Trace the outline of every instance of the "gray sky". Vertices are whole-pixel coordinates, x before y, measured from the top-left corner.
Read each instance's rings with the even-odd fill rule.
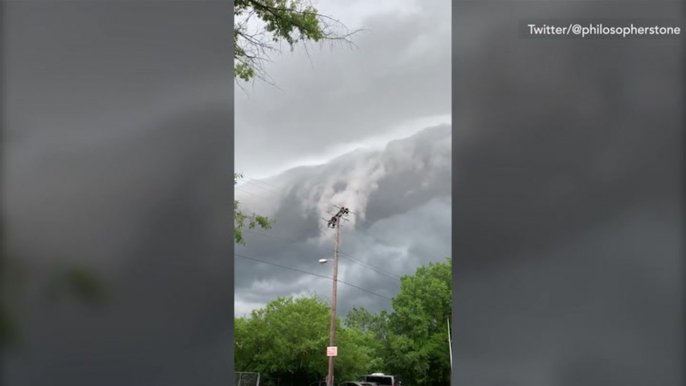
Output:
[[[235,154],[236,170],[245,174],[247,182],[239,185],[235,195],[250,210],[274,216],[277,225],[272,230],[246,234],[247,245],[238,247],[238,254],[320,275],[331,276],[331,265],[318,265],[317,259],[332,257],[332,232],[327,231],[321,218],[336,210],[332,205],[346,205],[356,212],[342,234],[341,280],[370,291],[341,285],[339,311],[342,315],[355,304],[375,311],[388,307],[399,286],[398,276],[412,273],[421,264],[442,259],[450,254],[450,157],[451,153],[450,44],[450,3],[439,1],[321,1],[320,10],[341,20],[351,30],[361,29],[354,39],[356,47],[344,45],[312,45],[279,55],[266,69],[277,87],[260,81],[236,89],[236,131]],[[235,315],[242,315],[278,296],[302,295],[313,291],[322,296],[330,296],[330,281],[313,276],[236,257]],[[416,135],[420,130],[448,124]],[[271,176],[264,183],[253,180]]]
[[[363,29],[355,37],[356,49],[343,44],[309,45],[307,51],[301,47],[277,56],[266,68],[278,88],[265,83],[247,84],[245,92],[236,87],[236,116],[235,155],[236,169],[256,178],[272,175],[289,167],[325,162],[333,157],[369,143],[382,144],[393,138],[409,135],[421,128],[450,122],[450,3],[441,1],[319,1],[321,11],[340,19],[351,30]]]

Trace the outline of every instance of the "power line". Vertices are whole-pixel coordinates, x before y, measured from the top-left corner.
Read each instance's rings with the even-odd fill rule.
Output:
[[[390,273],[390,271],[384,271],[380,268],[378,268],[370,264],[361,261],[344,252],[338,252],[343,257],[364,267],[372,270],[379,274],[396,280],[400,280],[400,277],[394,274]]]
[[[242,187],[235,187],[235,189],[243,192],[254,196],[256,197],[263,198],[267,198],[267,197],[257,194],[241,188]]]
[[[249,184],[257,187],[271,193],[278,195],[282,195],[282,193],[276,192],[270,189],[268,189],[264,187],[254,183],[250,181],[245,181],[246,184]],[[257,180],[252,180],[255,181]]]
[[[332,278],[327,276],[314,273],[290,267],[250,257],[238,253],[234,253],[234,255],[245,259],[282,268],[317,277],[322,278],[329,280],[332,280]],[[338,282],[349,286],[368,293],[388,300],[392,300],[392,299],[355,285],[341,280],[337,280]]]
[[[396,280],[400,280],[400,277],[387,270],[380,268],[368,263],[357,260],[354,256],[344,252],[339,252],[342,256],[347,256],[347,259],[352,261],[374,271],[379,274]],[[287,198],[285,195],[263,187],[254,183],[257,182],[282,190],[277,187],[268,183],[252,178],[246,178],[252,181],[244,181],[244,182],[285,198]],[[358,230],[366,234],[370,237],[386,244],[390,244],[385,240],[369,233],[368,231],[358,228]],[[440,260],[437,256],[429,253],[423,248],[414,246],[414,249],[418,250],[426,255],[435,259]],[[268,197],[258,195],[248,191],[242,190],[247,193],[264,199],[268,199]],[[368,222],[365,220],[361,220],[358,216],[357,222]],[[298,242],[294,240],[289,240],[287,241]],[[334,250],[330,248],[326,248],[329,250]],[[250,233],[256,233],[255,231]]]
[[[263,181],[257,180],[252,178],[248,178],[253,182],[245,181],[247,183],[277,195],[287,198],[284,194],[276,192],[256,184],[254,182],[259,182],[259,183],[274,187],[278,189],[278,187],[269,184]],[[438,260],[439,258],[436,256],[427,252],[424,248],[415,246],[413,247],[426,255]],[[357,229],[362,231],[373,238],[378,240],[384,243],[389,244],[387,241],[382,239],[377,236],[373,236],[371,235],[363,229]],[[362,220],[359,216],[356,221],[362,223],[366,223],[367,221],[366,219]],[[257,197],[267,198],[263,196],[259,196]]]
[[[412,249],[416,250],[418,252],[423,254],[436,260],[442,260],[446,257],[450,256],[450,254],[447,255],[442,257],[438,257],[438,256],[428,252],[425,248],[419,247],[415,245],[409,245],[408,248],[407,252],[410,253]],[[373,237],[377,240],[385,244],[393,244],[377,237]]]
[[[347,253],[343,252],[338,253],[347,259],[364,267],[372,270],[379,274],[397,280],[401,278],[391,272],[362,261]],[[245,232],[254,234],[266,237],[270,237],[276,239],[293,243],[300,243],[300,241],[292,239],[280,237],[260,232],[256,232],[247,230]],[[309,244],[304,244],[311,246],[327,250],[328,251],[332,251],[332,248]]]
[[[252,178],[248,178],[252,181],[265,185],[272,187],[280,191],[282,191],[286,188],[281,187],[265,182],[265,181]]]
[[[268,186],[277,190],[278,191],[286,193],[287,188],[282,187],[271,184],[264,181],[259,180],[251,178],[250,179],[250,180],[256,183],[262,184]]]
[[[257,198],[262,200],[267,199],[267,197],[260,195],[257,194],[241,188],[239,187],[235,187],[235,189],[241,191],[250,195]],[[248,202],[248,206],[255,206],[253,202],[252,204],[249,200]],[[264,209],[261,205],[257,205],[259,210],[259,208],[263,208]],[[261,200],[260,203],[262,202]]]
[[[258,182],[262,184],[276,188],[277,190],[281,190],[285,189],[285,188],[274,185],[266,182],[262,180],[258,180],[254,179],[251,178],[251,180]]]
[[[245,259],[254,261],[282,268],[287,269],[298,272],[327,279],[331,279],[330,277],[305,271],[294,268],[281,265],[246,256],[238,253],[234,253],[234,255]]]
[[[375,272],[383,276],[396,280],[400,280],[400,277],[391,273],[390,271],[383,270],[382,268],[376,267],[368,263],[358,260],[353,256],[344,252],[339,251],[339,255],[346,259],[358,264]],[[298,240],[280,237],[260,232],[256,232],[248,230],[244,230],[243,232],[249,233],[284,241],[301,244]],[[304,244],[314,247],[324,249],[328,251],[332,251],[332,248],[309,244]]]
[[[263,181],[258,180],[253,178],[246,178],[244,175],[242,179],[244,183],[252,185],[256,187],[272,193],[278,195],[282,195],[282,193],[269,189],[261,185],[258,185],[257,183],[269,186],[281,192],[283,192],[283,188],[281,188]]]

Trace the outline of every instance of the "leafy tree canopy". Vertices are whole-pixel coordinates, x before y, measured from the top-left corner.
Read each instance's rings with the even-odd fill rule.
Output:
[[[361,307],[354,307],[337,326],[336,344],[339,348],[339,356],[335,359],[336,383],[355,380],[361,375],[377,372],[397,375],[408,386],[447,386],[450,382],[450,368],[447,323],[452,311],[451,259],[444,262],[434,263],[418,268],[414,275],[402,277],[400,293],[392,300],[393,310],[372,313]],[[236,371],[259,372],[267,379],[279,379],[281,386],[308,384],[323,378],[327,371],[327,361],[324,351],[329,342],[330,309],[328,302],[314,296],[302,298],[278,298],[261,309],[253,311],[249,317],[237,318],[235,326]]]
[[[391,331],[391,356],[387,362],[398,375],[402,375],[410,384],[429,385],[449,382],[450,372],[448,337],[448,321],[452,313],[452,260],[448,258],[445,262],[428,264],[417,269],[415,275],[402,277],[400,293],[393,299],[393,314],[390,321]]]
[[[281,380],[286,384],[319,380],[325,376],[328,368],[325,351],[329,343],[330,309],[328,304],[315,296],[295,299],[280,297],[258,310],[253,311],[249,317],[235,319],[235,363],[237,371],[259,372]],[[368,347],[363,333],[354,329],[346,328],[338,322],[336,332],[336,344],[339,349],[339,355],[336,359],[335,375],[337,379],[352,379],[365,372],[374,355],[372,348]]]
[[[272,53],[280,52],[282,43],[286,43],[293,50],[296,44],[305,42],[342,41],[352,44],[349,38],[355,33],[348,31],[342,23],[328,16],[320,14],[316,8],[306,1],[300,0],[235,0],[234,5],[234,46],[235,76],[244,81],[248,81],[256,77],[265,81],[267,75],[264,69],[264,63],[270,61]]]

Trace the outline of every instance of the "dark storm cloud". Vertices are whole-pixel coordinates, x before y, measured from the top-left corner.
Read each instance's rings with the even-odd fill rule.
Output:
[[[681,256],[681,123],[683,66],[679,41],[615,40],[558,40],[520,39],[516,31],[520,18],[669,17],[679,13],[651,3],[650,7],[587,3],[561,4],[490,3],[456,3],[454,22],[454,193],[455,276],[454,297],[455,380],[457,384],[522,385],[675,385],[679,383],[681,344],[680,260]]]
[[[383,151],[358,151],[338,158],[325,165],[290,171],[266,181],[267,185],[258,183],[243,185],[246,191],[263,194],[281,188],[282,194],[270,197],[279,204],[274,216],[277,225],[271,230],[246,234],[247,245],[236,248],[238,254],[324,276],[331,276],[331,266],[317,264],[319,259],[332,257],[331,231],[322,226],[327,209],[335,211],[334,204],[349,206],[355,213],[342,231],[340,279],[349,283],[370,290],[372,294],[341,284],[339,308],[343,314],[353,306],[363,306],[374,311],[391,306],[388,299],[396,295],[399,288],[398,276],[414,273],[416,267],[431,261],[440,261],[449,255],[450,235],[450,146],[451,130],[449,125],[423,130],[412,137],[391,142]],[[304,294],[312,291],[325,297],[330,295],[331,281],[282,268],[265,265],[238,257],[236,261],[236,313],[240,315],[277,297]],[[250,196],[238,190],[237,195],[240,200]],[[245,205],[262,200],[247,200]]]
[[[246,92],[236,89],[236,168],[247,173],[267,173],[275,169],[283,171],[283,164],[301,157],[324,154],[336,145],[359,141],[391,131],[398,125],[423,117],[450,114],[450,1],[423,1],[416,4],[398,2],[396,6],[382,13],[372,13],[364,19],[361,26],[365,30],[354,37],[357,48],[351,49],[343,44],[336,44],[333,48],[313,46],[306,51],[300,46],[293,54],[283,54],[268,70],[278,88],[264,83],[248,86]]]
[[[213,385],[230,383],[231,263],[231,143],[232,102],[230,93],[232,57],[226,46],[231,42],[231,4],[206,2],[132,3],[133,2],[8,2],[5,17],[5,112],[11,141],[6,147],[3,201],[8,254],[32,267],[32,287],[37,287],[53,266],[66,261],[82,261],[103,278],[109,298],[102,308],[88,309],[71,300],[46,304],[44,294],[34,289],[21,307],[21,349],[6,355],[2,377],[5,385]]]

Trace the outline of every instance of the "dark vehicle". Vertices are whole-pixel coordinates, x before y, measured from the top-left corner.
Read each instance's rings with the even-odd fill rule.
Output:
[[[377,384],[368,382],[356,381],[349,381],[347,382],[342,383],[338,386],[378,386]]]
[[[359,381],[348,381],[340,384],[337,386],[380,386],[379,384],[371,382]],[[315,382],[309,385],[312,386],[327,386],[327,385],[326,381],[318,381],[320,382]]]
[[[367,383],[373,383],[379,386],[398,386],[397,381],[395,377],[391,375],[386,375],[382,373],[374,373],[370,375],[365,375],[361,377],[358,382]]]

